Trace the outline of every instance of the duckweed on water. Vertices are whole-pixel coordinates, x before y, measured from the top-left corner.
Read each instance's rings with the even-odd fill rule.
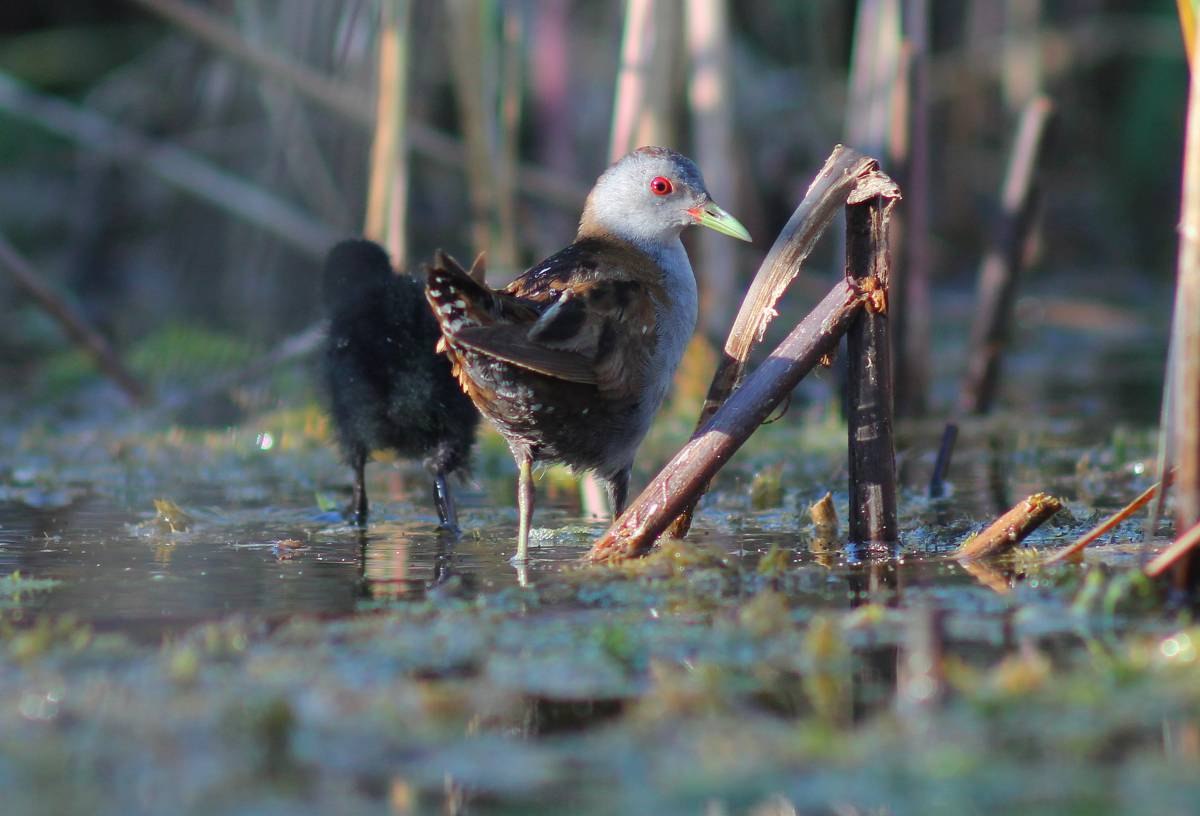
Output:
[[[22,502],[0,505],[0,559],[16,554],[23,571],[1,579],[0,772],[6,792],[5,813],[424,812],[456,807],[467,812],[578,813],[817,812],[963,813],[987,801],[991,811],[1115,813],[1135,807],[1168,811],[1200,792],[1195,779],[1196,631],[1170,622],[1154,589],[1135,577],[1136,548],[1120,540],[1088,551],[1081,563],[1044,566],[1035,547],[969,570],[943,557],[969,527],[987,520],[961,483],[955,504],[911,502],[909,546],[901,563],[847,561],[836,539],[820,544],[799,512],[828,489],[780,469],[784,507],[761,509],[718,493],[701,509],[692,541],[668,541],[648,559],[616,567],[585,567],[579,562],[600,525],[578,522],[562,508],[541,534],[523,585],[505,559],[515,520],[468,490],[461,512],[468,532],[456,540],[438,531],[423,496],[389,490],[387,469],[377,469],[378,523],[358,531],[330,511],[346,477],[331,454],[300,427],[285,448],[263,451],[249,430],[109,441],[120,457],[59,457],[50,443],[38,466],[47,484],[68,467],[76,497],[52,517]],[[919,707],[897,689],[930,647],[912,638],[916,609],[939,609],[942,694]],[[1126,471],[1099,477],[1093,464],[1083,476],[1119,502],[1144,486]],[[1051,547],[1093,521],[1080,512],[1037,544]]]

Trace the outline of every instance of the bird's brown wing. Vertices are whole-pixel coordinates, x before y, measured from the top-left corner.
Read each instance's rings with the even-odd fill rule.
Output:
[[[654,302],[665,296],[651,260],[642,253],[617,245],[574,244],[526,273],[501,292],[481,287],[460,269],[438,270],[441,278],[431,277],[430,298],[448,341],[541,374],[572,382],[596,385],[606,396],[617,398],[639,393],[656,343]]]

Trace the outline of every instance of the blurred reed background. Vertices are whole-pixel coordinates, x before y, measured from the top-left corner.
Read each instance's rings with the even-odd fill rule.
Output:
[[[1065,319],[1101,327],[1137,292],[1165,313],[1174,268],[1187,70],[1176,7],[1167,0],[807,0],[800,2],[705,0],[345,0],[29,0],[0,5],[0,232],[58,298],[112,343],[133,374],[160,395],[181,383],[227,385],[229,371],[306,356],[320,315],[318,272],[323,249],[342,236],[364,233],[388,245],[400,267],[412,268],[439,246],[467,260],[487,248],[493,285],[570,241],[585,192],[608,161],[640,143],[663,142],[696,157],[719,201],[749,226],[755,245],[688,237],[702,291],[701,329],[718,347],[749,278],[834,143],[843,142],[880,157],[905,190],[896,236],[899,411],[912,415],[954,407],[958,394],[931,360],[966,341],[940,335],[943,317],[971,300],[982,258],[1006,219],[1001,189],[1023,112],[1046,96],[1055,110],[1052,136],[1041,151],[1038,203],[1020,261],[1087,308],[1062,311]],[[0,376],[17,400],[70,396],[90,380],[90,360],[7,270],[0,274]],[[837,247],[825,246],[783,307],[800,316],[840,267]],[[702,394],[712,367],[695,374]]]

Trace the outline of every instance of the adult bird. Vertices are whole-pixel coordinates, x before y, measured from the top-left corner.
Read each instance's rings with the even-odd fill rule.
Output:
[[[445,351],[464,391],[506,439],[519,469],[517,562],[526,560],[534,499],[532,468],[534,462],[563,462],[577,470],[594,471],[606,486],[614,515],[624,510],[635,453],[663,400],[697,321],[697,284],[679,234],[695,223],[748,242],[751,238],[740,223],[714,203],[694,162],[679,153],[662,147],[643,147],[617,161],[600,176],[588,197],[574,242],[530,269],[501,291],[490,290],[441,254],[427,272],[426,294],[443,334],[438,348]]]
[[[385,250],[371,241],[358,239],[338,243],[326,256],[323,277],[324,299],[331,323],[323,351],[322,379],[341,452],[354,473],[354,489],[349,515],[356,524],[366,524],[369,509],[365,478],[365,463],[373,450],[391,450],[404,458],[421,458],[432,474],[435,505],[442,527],[457,528],[455,505],[448,481],[450,474],[466,469],[480,416],[454,380],[447,359],[434,351],[441,332],[425,301],[422,284],[412,276],[394,273]]]

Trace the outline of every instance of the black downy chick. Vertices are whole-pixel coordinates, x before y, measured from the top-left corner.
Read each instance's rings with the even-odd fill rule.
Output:
[[[363,472],[371,451],[389,449],[406,458],[421,458],[434,477],[434,501],[443,527],[457,528],[456,510],[446,477],[466,467],[480,416],[452,376],[448,360],[433,348],[442,334],[425,298],[423,283],[393,271],[387,253],[372,241],[357,239],[340,242],[327,254],[323,275],[324,299],[331,323],[323,354],[322,378],[341,451],[354,472],[354,489],[350,514],[356,524],[367,523],[368,501]]]

